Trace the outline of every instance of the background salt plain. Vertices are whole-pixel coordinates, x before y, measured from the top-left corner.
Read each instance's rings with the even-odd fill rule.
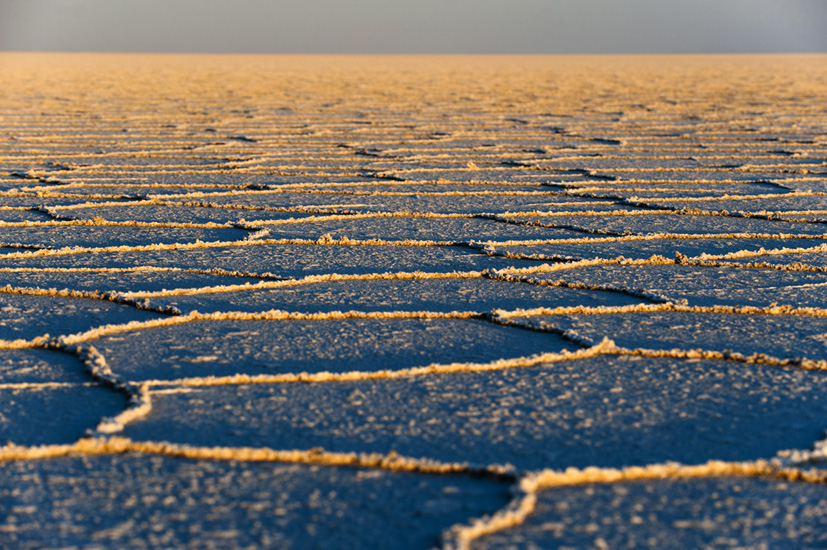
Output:
[[[377,57],[42,54],[0,54],[0,453],[0,548],[824,548],[827,544],[827,292],[827,56],[381,56]]]

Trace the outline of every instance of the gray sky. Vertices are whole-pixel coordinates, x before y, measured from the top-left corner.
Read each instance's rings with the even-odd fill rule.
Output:
[[[274,0],[0,0],[0,50],[53,51],[287,53],[696,53],[719,52],[827,52],[827,0]]]

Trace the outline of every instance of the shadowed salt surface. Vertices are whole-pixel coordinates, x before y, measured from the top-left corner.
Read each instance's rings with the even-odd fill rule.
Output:
[[[827,272],[778,271],[763,269],[741,269],[730,267],[701,267],[677,265],[602,266],[577,268],[557,273],[534,275],[532,278],[557,280],[561,278],[578,281],[588,284],[607,284],[620,288],[644,289],[677,302],[685,299],[690,306],[711,306],[716,305],[766,307],[775,304],[803,307],[827,308]]]
[[[153,244],[188,243],[198,241],[222,241],[243,239],[251,232],[233,228],[174,228],[130,227],[78,226],[68,225],[64,226],[5,227],[1,228],[4,242],[48,248],[60,248],[73,246],[92,247],[111,245],[142,245]]]
[[[823,55],[679,57],[362,57],[49,55],[1,53],[0,58],[0,548],[430,548],[442,541],[442,549],[560,547],[824,547],[821,487],[805,470],[824,461],[827,285],[827,60]],[[504,480],[519,492],[551,468],[608,482],[601,486],[542,491],[535,515],[506,505]],[[635,485],[594,467],[626,465],[664,478]],[[768,481],[782,467],[796,483],[783,488]],[[672,459],[694,464],[720,460],[695,468],[655,465]],[[720,464],[732,478],[706,479]],[[632,515],[656,504],[655,517]],[[677,482],[689,470],[703,477]]]
[[[233,205],[264,208],[301,206],[315,208],[335,206],[342,210],[356,212],[428,212],[438,214],[460,213],[465,214],[480,214],[501,213],[531,210],[557,210],[557,203],[576,202],[577,209],[588,208],[590,204],[587,199],[571,198],[562,197],[555,193],[556,189],[540,190],[528,195],[458,195],[447,192],[421,196],[366,195],[310,195],[302,193],[290,194],[256,194],[213,198],[212,202],[221,205]],[[498,187],[491,191],[504,191]],[[545,206],[548,202],[554,205]]]
[[[822,247],[822,249],[797,253],[793,252],[780,255],[763,255],[750,258],[735,258],[731,260],[735,263],[749,264],[754,263],[765,263],[776,266],[796,266],[800,264],[807,266],[812,266],[823,270],[827,270],[827,248]]]
[[[29,339],[47,334],[54,336],[61,334],[68,334],[85,331],[98,326],[113,323],[120,323],[136,320],[142,321],[157,318],[158,314],[151,312],[138,310],[127,306],[101,300],[47,296],[34,296],[0,293],[0,339],[8,340],[21,339]]]
[[[144,266],[207,269],[217,268],[229,271],[241,271],[285,277],[300,277],[324,273],[359,274],[422,270],[431,272],[462,271],[506,268],[514,265],[514,261],[491,257],[480,252],[457,247],[399,246],[362,246],[330,245],[319,246],[309,243],[305,245],[275,244],[260,244],[244,246],[230,245],[189,250],[177,250],[136,252],[102,252],[94,255],[80,254],[44,258],[38,257],[12,258],[5,263],[11,267],[98,267],[102,265],[118,268]]]
[[[715,210],[725,210],[731,212],[757,212],[769,210],[782,213],[791,211],[812,210],[824,210],[827,203],[827,197],[822,195],[798,197],[787,197],[782,194],[772,197],[763,197],[759,199],[747,198],[732,200],[718,200],[713,203]],[[680,202],[677,206],[692,209],[708,209],[711,205],[707,202],[688,199]],[[653,205],[674,207],[675,203],[663,203],[654,198],[646,201]],[[819,180],[823,181],[824,173]],[[810,184],[805,187],[812,187]]]
[[[517,548],[541,548],[548,549],[581,548],[614,549],[637,548],[652,549],[733,548],[814,549],[827,547],[827,497],[822,486],[769,479],[721,477],[686,480],[639,481],[554,488],[540,493],[536,510],[523,525],[505,532],[482,538],[473,545],[473,550],[501,550]]]
[[[807,248],[820,246],[827,242],[827,238],[803,239],[799,238],[777,239],[755,237],[743,238],[728,238],[714,235],[708,238],[670,237],[666,236],[642,240],[589,241],[587,237],[583,242],[528,245],[502,246],[492,245],[491,249],[499,253],[507,253],[529,257],[534,256],[552,258],[561,257],[575,259],[610,258],[622,257],[637,259],[647,259],[654,255],[660,255],[674,258],[676,254],[693,257],[703,254],[718,255],[732,254],[744,251],[753,252],[783,247],[798,248]]]
[[[471,218],[414,218],[388,217],[390,218],[341,220],[327,222],[321,221],[311,224],[270,225],[271,238],[289,238],[299,236],[307,238],[318,238],[328,233],[335,238],[347,237],[353,239],[372,239],[377,238],[398,241],[406,239],[448,241],[520,240],[574,238],[581,236],[580,232],[563,229],[511,224],[487,219]]]
[[[0,271],[0,286],[66,289],[89,291],[142,292],[155,292],[169,289],[194,288],[259,282],[257,278],[220,274],[194,270],[190,272],[164,268],[156,270],[143,269],[139,267],[131,271],[102,270],[94,271],[61,271],[45,270]]]
[[[599,231],[618,234],[630,233],[644,235],[663,233],[694,234],[700,233],[709,235],[738,233],[808,235],[820,236],[827,233],[827,225],[821,224],[796,223],[779,220],[769,220],[754,218],[740,218],[720,216],[680,215],[665,212],[636,210],[628,212],[634,215],[604,215],[576,216],[558,215],[546,217],[536,217],[506,216],[514,221],[561,225],[578,228],[584,231]]]
[[[577,463],[608,467],[669,461],[700,464],[710,459],[741,460],[769,457],[786,448],[807,448],[823,436],[827,411],[827,374],[723,362],[614,357],[601,357],[486,373],[467,373],[383,380],[313,384],[258,385],[200,388],[193,392],[155,395],[150,416],[127,427],[125,434],[133,439],[162,440],[199,445],[257,446],[306,449],[319,446],[332,451],[395,451],[405,456],[426,456],[449,462],[468,460],[478,464],[510,463],[521,469],[563,468]]]
[[[94,430],[102,418],[116,415],[127,406],[128,401],[124,395],[100,386],[86,386],[75,385],[66,387],[23,387],[11,389],[0,388],[0,399],[3,404],[3,410],[0,416],[0,443],[12,442],[16,445],[32,445],[65,444],[71,443],[84,436],[88,430]]]
[[[132,454],[124,455],[64,458],[43,462],[17,462],[0,467],[0,508],[10,512],[0,520],[0,547],[26,549],[57,548],[140,548],[223,549],[283,548],[423,549],[436,546],[442,531],[453,524],[496,511],[508,502],[508,483],[462,476],[436,476],[342,467],[190,460]]]
[[[376,371],[382,369],[398,370],[438,363],[466,362],[487,363],[498,359],[561,351],[567,345],[558,335],[528,330],[516,330],[477,320],[457,319],[389,319],[380,319],[193,322],[177,326],[148,329],[133,333],[122,333],[90,342],[106,357],[112,371],[129,380],[172,379],[201,376],[227,376],[239,373],[252,375],[315,372]]]
[[[0,380],[5,384],[46,383],[50,382],[67,383],[89,383],[88,374],[84,373],[83,365],[76,357],[55,351],[40,349],[5,349],[0,359]]]
[[[133,221],[153,223],[168,223],[171,218],[178,223],[213,224],[237,223],[245,220],[250,221],[300,219],[313,216],[313,214],[298,212],[266,212],[246,210],[235,210],[193,206],[185,207],[178,204],[158,204],[146,205],[131,203],[126,203],[118,206],[96,205],[92,203],[80,208],[67,207],[52,210],[61,216],[79,220],[92,220],[96,218],[102,218],[110,221],[123,222]],[[186,189],[175,189],[176,193],[186,192]],[[154,187],[151,192],[158,193]],[[240,233],[235,233],[237,239]]]
[[[364,311],[432,311],[436,312],[467,311],[485,312],[498,308],[511,310],[525,308],[586,305],[599,306],[616,306],[639,303],[643,300],[614,292],[544,286],[483,278],[445,278],[438,279],[355,280],[325,281],[270,290],[226,292],[150,298],[150,303],[157,307],[173,306],[183,311],[265,311],[271,309],[307,312],[320,312],[357,310]]]
[[[41,222],[49,220],[49,216],[42,212],[31,210],[0,210],[0,222],[7,222],[17,223],[22,222]]]
[[[666,350],[677,348],[722,351],[729,350],[746,355],[755,353],[768,355],[782,359],[798,359],[827,360],[827,317],[790,316],[786,315],[753,315],[718,313],[659,312],[575,316],[543,316],[532,318],[533,322],[545,323],[592,341],[598,342],[610,335],[618,346],[634,349],[638,348]]]

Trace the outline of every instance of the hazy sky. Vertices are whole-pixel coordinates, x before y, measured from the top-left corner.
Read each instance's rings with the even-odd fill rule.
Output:
[[[827,0],[0,0],[0,50],[288,53],[676,53],[699,52],[827,52]]]

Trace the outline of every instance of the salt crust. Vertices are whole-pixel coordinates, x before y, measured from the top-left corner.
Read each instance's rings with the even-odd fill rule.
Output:
[[[275,106],[264,126],[227,110],[226,128],[201,128],[204,122],[165,103],[163,116],[182,123],[165,126],[139,107],[145,83],[132,81],[114,103],[119,116],[86,122],[83,118],[59,119],[40,107],[42,102],[62,114],[67,106],[53,97],[32,101],[46,81],[71,82],[72,63],[34,60],[47,69],[33,74],[30,63],[7,65],[26,78],[7,77],[2,121],[10,130],[0,157],[11,168],[0,176],[0,210],[42,214],[50,219],[0,221],[1,228],[235,228],[249,232],[240,240],[138,245],[71,246],[48,249],[4,241],[0,260],[49,260],[57,257],[259,246],[429,248],[451,246],[515,262],[510,269],[434,273],[404,272],[346,275],[319,273],[301,279],[143,292],[121,292],[6,286],[2,294],[108,301],[160,315],[159,320],[99,326],[85,332],[0,342],[0,350],[51,349],[83,361],[93,382],[129,396],[130,406],[72,445],[2,446],[0,461],[131,452],[209,460],[274,461],[356,466],[430,474],[463,473],[504,478],[517,482],[515,502],[499,513],[452,529],[445,536],[445,548],[468,548],[482,536],[521,523],[534,509],[538,492],[564,486],[642,480],[734,476],[754,476],[808,483],[824,483],[825,444],[780,452],[775,458],[744,463],[712,461],[702,465],[648,464],[619,470],[583,467],[563,471],[517,472],[495,465],[476,470],[464,465],[387,455],[256,448],[197,448],[157,442],[135,442],[116,435],[125,425],[152,413],[152,393],[186,391],[191,387],[227,384],[329,383],[469,371],[482,372],[610,354],[659,358],[695,358],[814,371],[827,369],[823,359],[786,359],[702,349],[622,349],[607,338],[596,345],[564,333],[580,350],[489,362],[439,364],[394,371],[185,378],[173,381],[129,381],[118,376],[89,341],[105,336],[191,322],[228,320],[477,319],[506,326],[541,315],[596,315],[647,312],[682,312],[702,314],[825,317],[825,309],[807,307],[689,306],[645,290],[536,277],[583,267],[650,265],[683,265],[704,268],[824,273],[825,244],[814,244],[822,235],[740,232],[717,235],[663,232],[650,235],[596,235],[582,226],[583,238],[515,240],[354,239],[343,237],[268,239],[271,226],[371,217],[469,217],[462,209],[474,204],[474,216],[509,224],[509,216],[551,220],[559,216],[639,216],[656,211],[671,215],[825,223],[823,107],[803,98],[822,97],[821,58],[770,60],[774,73],[743,59],[718,59],[727,80],[711,77],[689,57],[680,64],[681,77],[625,60],[621,77],[603,80],[600,60],[582,59],[574,67],[558,60],[567,79],[590,67],[592,85],[607,92],[597,109],[579,86],[557,91],[552,105],[536,104],[549,90],[537,87],[543,70],[527,60],[500,65],[497,77],[477,61],[453,67],[452,76],[489,74],[470,89],[454,95],[447,85],[395,96],[386,73],[373,71],[372,88],[362,88],[360,102],[381,100],[387,111],[374,113],[382,123],[373,128],[352,122],[365,116],[339,88],[291,81],[302,94],[290,96],[308,115],[298,125],[290,110]],[[625,293],[646,303],[615,307],[541,308],[511,311],[397,312],[356,311],[317,313],[276,311],[199,313],[152,306],[152,297],[248,291],[336,281],[428,278],[495,278],[512,282]],[[757,239],[778,241],[779,247],[651,258],[597,257],[574,261],[560,254],[528,253],[518,247],[723,239],[746,243]],[[132,203],[276,213],[302,217],[220,223],[154,222],[71,219],[73,211]],[[141,267],[45,267],[0,267],[2,272],[140,272]],[[733,78],[761,98],[748,106],[707,86],[711,81],[730,85]],[[0,384],[13,392],[81,387],[74,383],[44,381]],[[213,109],[224,109],[226,99],[213,88],[199,96]],[[481,210],[479,200],[509,201],[522,210]],[[271,279],[273,274],[202,269],[206,273]],[[408,189],[400,186],[486,185],[488,189]],[[116,82],[121,69],[100,58],[104,80]],[[138,114],[122,133],[119,101]],[[264,179],[298,177],[309,181],[280,187]],[[756,192],[727,193],[726,184],[756,186]],[[766,83],[786,71],[791,89]],[[277,93],[259,73],[255,90]],[[420,197],[435,210],[422,212],[409,208]],[[667,90],[680,100],[640,93],[652,89]],[[783,246],[791,238],[814,240],[813,246]],[[335,68],[344,83],[365,69],[343,73],[336,59]],[[504,108],[506,94],[526,112]],[[364,179],[395,190],[366,189]],[[383,202],[398,206],[365,213]],[[67,119],[84,124],[80,127],[62,126]],[[505,74],[508,86],[493,89]],[[694,78],[696,86],[673,87]],[[517,184],[535,186],[530,190],[507,187]],[[685,94],[696,87],[709,95]],[[494,126],[482,133],[478,121]],[[283,133],[272,134],[274,120]],[[178,185],[184,192],[165,192]]]

